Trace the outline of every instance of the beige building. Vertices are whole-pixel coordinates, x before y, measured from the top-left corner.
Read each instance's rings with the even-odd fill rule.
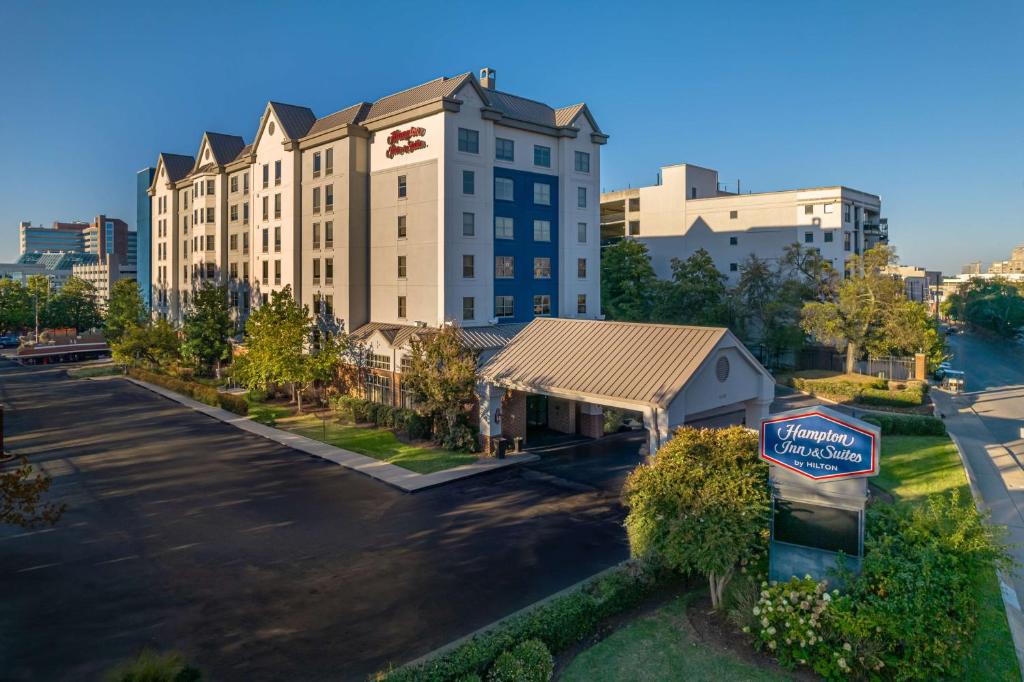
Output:
[[[647,244],[657,276],[667,279],[671,277],[672,258],[684,259],[701,248],[708,251],[720,271],[735,281],[745,258],[752,254],[764,259],[777,259],[786,246],[793,243],[816,248],[840,270],[847,258],[888,240],[887,221],[882,217],[879,196],[839,186],[744,194],[731,193],[720,183],[717,171],[690,164],[662,167],[659,183],[653,186],[605,192],[601,196],[601,237],[606,242],[623,237],[635,238]]]
[[[1024,244],[1013,248],[1011,252],[1011,256],[1009,260],[999,261],[993,263],[988,270],[988,274],[1001,274],[1003,275],[1024,273]]]

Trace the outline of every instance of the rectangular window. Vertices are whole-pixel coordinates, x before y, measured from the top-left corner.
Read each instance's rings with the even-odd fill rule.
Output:
[[[640,221],[629,221],[629,235],[635,236],[640,234]]]
[[[333,184],[329,184],[324,187],[325,195],[324,201],[325,203],[325,210],[329,212],[333,210],[333,206],[334,202],[333,197]]]
[[[577,172],[588,173],[590,172],[590,154],[585,152],[577,151],[575,153],[575,169]]]
[[[691,194],[690,198],[692,199],[696,199],[697,197],[697,188],[695,187],[691,187]]]
[[[545,182],[543,183],[539,183],[535,182],[533,187],[534,193],[534,204],[541,205],[551,205],[551,185]]]
[[[551,223],[547,220],[533,220],[533,233],[534,241],[549,242],[551,241]]]
[[[269,261],[264,260],[262,263],[262,282],[264,286],[269,284],[268,276],[269,268]]]
[[[476,154],[479,153],[479,135],[478,131],[459,127],[458,132],[458,151]]]
[[[512,296],[503,295],[503,296],[495,296],[495,317],[510,317],[514,316],[514,300]]]
[[[407,317],[407,300],[406,296],[398,296],[397,303],[398,313],[398,317],[403,319]]]
[[[213,195],[215,192],[215,180],[206,180],[206,195]]]
[[[497,160],[510,161],[514,161],[514,143],[512,140],[504,138],[496,138],[495,143],[495,157]]]
[[[397,216],[397,239],[405,239],[407,236],[407,216]]]
[[[238,190],[238,176],[236,175],[231,177],[230,184],[230,192],[235,194]]]
[[[475,236],[475,214],[471,212],[463,212],[463,236],[467,237],[471,237]]]
[[[824,204],[823,209],[824,209],[824,213],[829,214],[833,213],[834,211],[834,204]]]
[[[313,267],[312,270],[312,279],[314,285],[319,285],[321,276],[321,262],[319,258],[312,260]]]
[[[243,192],[248,192],[249,190],[249,176],[247,172],[243,174]]]
[[[551,164],[551,150],[548,146],[534,145],[534,165],[542,167],[550,168]]]
[[[736,236],[731,236],[729,239],[729,244],[732,245],[738,245],[738,237]]]
[[[205,249],[208,251],[214,251],[214,235],[206,235],[206,242]]]
[[[824,232],[824,242],[828,243],[832,243],[834,240],[834,232],[830,231],[826,231],[828,232]]]
[[[805,215],[810,215],[814,213],[814,208],[813,204],[809,204],[804,206],[804,211]]]
[[[274,252],[280,252],[281,248],[281,229],[279,225],[274,228]]]
[[[269,220],[269,197],[265,195],[262,199],[262,216],[263,220]]]
[[[548,257],[535,257],[534,262],[533,273],[534,279],[551,279],[551,259]]]
[[[737,219],[738,217],[738,211],[736,210],[731,210],[729,214],[729,218],[732,219]]]
[[[321,152],[314,152],[312,162],[313,166],[312,169],[312,173],[314,178],[319,177],[321,172]]]
[[[550,295],[533,295],[533,311],[535,315],[551,315]]]
[[[243,268],[243,281],[248,282],[249,280],[249,262],[245,260],[242,264]]]
[[[215,210],[214,208],[206,208],[206,222],[210,223],[214,222]]]
[[[804,242],[807,243],[813,243],[814,241],[814,233],[810,231],[808,231],[804,233]]]
[[[312,189],[312,209],[314,214],[320,213],[321,207],[321,197],[320,193],[321,191],[319,187]]]
[[[732,264],[731,262],[729,268],[731,272],[737,272],[738,270],[738,264],[734,262]]]
[[[513,201],[514,199],[514,182],[511,178],[496,177],[495,180],[494,200]]]
[[[586,294],[577,294],[577,314],[586,314],[587,310],[587,299]]]
[[[324,270],[325,282],[326,285],[330,285],[333,284],[333,258],[325,258]]]
[[[333,172],[333,148],[328,148],[325,152],[325,175],[331,175]]]
[[[578,187],[578,208],[587,208],[587,187],[582,187]]]
[[[325,248],[333,248],[333,221],[326,221],[324,224],[324,234]]]
[[[281,161],[277,159],[274,164],[275,185],[280,185],[281,183],[282,170],[281,165]]]
[[[640,198],[630,198],[628,204],[628,210],[632,212],[636,212],[640,210]]]
[[[398,198],[405,198],[407,195],[407,183],[405,175],[401,175],[397,177],[397,182]]]
[[[583,222],[579,222],[577,229],[577,237],[578,243],[587,243],[587,224]]]
[[[206,263],[206,279],[215,279],[215,263]]]
[[[243,252],[245,254],[249,253],[249,233],[245,232],[242,236],[242,240]]]
[[[314,222],[312,225],[312,249],[319,249],[321,245],[320,236],[321,238],[320,229],[320,223]]]
[[[844,232],[844,251],[851,251],[851,232]]]
[[[462,274],[464,278],[475,278],[475,257],[471,254],[464,254],[462,257]]]
[[[372,352],[368,354],[367,364],[368,368],[390,371],[391,367],[391,357],[386,355],[373,353]]]
[[[243,203],[243,224],[249,224],[249,202],[247,201]]]
[[[398,256],[397,261],[397,275],[399,279],[403,279],[407,277],[407,256]]]
[[[229,212],[231,222],[232,221],[238,221],[238,206],[239,205],[235,204],[231,206]]]
[[[495,279],[509,279],[514,278],[514,257],[510,256],[495,256]]]
[[[281,193],[274,194],[274,219],[281,219]]]
[[[229,268],[229,275],[231,279],[237,279],[238,275],[238,264],[235,262],[231,262]]]
[[[269,229],[265,227],[262,231],[262,252],[266,254],[269,250]]]
[[[267,188],[269,185],[269,164],[263,164],[262,169],[262,184],[263,188]]]
[[[462,170],[462,190],[464,194],[469,195],[475,194],[475,175],[474,171],[466,170]]]
[[[463,297],[462,304],[463,313],[462,314],[463,320],[475,320],[475,297]]]
[[[514,239],[514,226],[513,219],[508,217],[495,217],[495,239]]]
[[[587,277],[587,258],[577,258],[577,274],[578,278],[583,279]]]
[[[281,281],[281,260],[274,260],[274,285],[280,285]]]

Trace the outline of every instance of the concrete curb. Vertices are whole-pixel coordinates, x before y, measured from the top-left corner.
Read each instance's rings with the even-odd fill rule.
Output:
[[[503,459],[483,459],[479,461],[428,474],[420,474],[386,462],[296,434],[264,425],[245,417],[220,408],[210,406],[159,386],[128,377],[111,376],[98,379],[115,379],[122,378],[141,387],[234,427],[291,448],[334,463],[382,482],[405,492],[416,492],[511,466],[537,461],[541,458],[532,454],[511,455]]]

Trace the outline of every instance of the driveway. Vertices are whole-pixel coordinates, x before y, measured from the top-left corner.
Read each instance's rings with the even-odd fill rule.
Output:
[[[72,380],[58,367],[22,368],[0,359],[0,399],[6,406],[8,446],[53,475],[52,498],[69,506],[56,528],[33,531],[0,527],[0,658],[3,680],[95,680],[105,668],[146,646],[179,650],[218,680],[361,680],[384,665],[412,659],[627,557],[618,498],[590,490],[573,490],[519,470],[506,470],[409,496],[353,472],[244,433],[122,381]]]
[[[641,430],[615,434],[596,440],[586,440],[562,446],[538,448],[529,451],[542,457],[540,461],[525,466],[529,471],[536,472],[544,476],[578,485],[580,490],[591,488],[602,491],[615,497],[619,495],[626,477],[646,457],[647,431]]]

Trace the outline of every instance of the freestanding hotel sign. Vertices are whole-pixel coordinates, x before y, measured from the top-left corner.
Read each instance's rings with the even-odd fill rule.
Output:
[[[863,554],[864,511],[868,496],[867,478],[879,474],[880,430],[874,425],[822,406],[772,415],[761,423],[760,456],[770,464],[770,482],[772,490],[772,515],[769,572],[771,579],[784,581],[791,577],[809,574],[816,579],[826,579],[841,553],[848,557],[847,566],[857,569]]]

